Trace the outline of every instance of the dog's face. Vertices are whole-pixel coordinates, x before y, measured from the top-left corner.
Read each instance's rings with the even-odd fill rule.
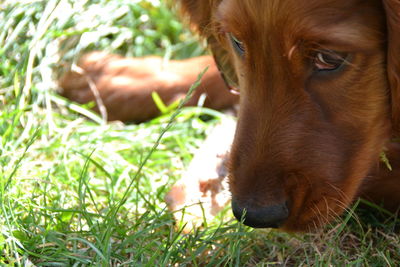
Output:
[[[239,220],[245,208],[247,214],[245,224],[256,227],[272,227],[281,226],[290,230],[299,230],[324,224],[333,216],[341,213],[353,199],[363,179],[377,161],[388,134],[389,104],[385,65],[385,31],[383,11],[379,1],[258,1],[226,0],[219,6],[217,15],[222,31],[226,35],[224,44],[230,52],[239,81],[241,100],[237,131],[231,154],[230,181],[234,211]]]
[[[282,226],[290,230],[300,230],[323,224],[336,214],[340,214],[353,199],[363,179],[377,160],[388,134],[389,107],[385,65],[385,28],[383,11],[379,1],[238,1],[227,0],[219,6],[217,15],[222,31],[226,35],[224,44],[230,52],[238,76],[241,93],[241,102],[238,126],[231,154],[230,179],[234,210],[239,220],[245,208],[247,213],[245,223],[257,227]]]
[[[255,227],[280,227],[288,231],[309,230],[325,224],[345,210],[357,194],[361,184],[372,168],[378,164],[380,154],[390,135],[391,125],[390,92],[387,71],[387,42],[386,15],[381,1],[375,0],[329,0],[325,1],[295,0],[271,0],[267,1],[253,0],[223,0],[219,1],[208,1],[213,23],[203,33],[212,32],[221,47],[227,51],[237,77],[241,100],[236,133],[231,153],[230,172],[230,187],[232,194],[232,208],[237,219],[244,217],[244,224]]]

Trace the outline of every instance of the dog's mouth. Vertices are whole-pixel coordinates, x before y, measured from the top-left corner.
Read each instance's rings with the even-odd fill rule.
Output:
[[[297,214],[292,214],[285,222],[280,229],[288,232],[315,232],[326,226],[330,224],[340,217],[347,207],[343,205],[338,205],[337,201],[329,200],[324,197],[317,201],[310,201],[310,203],[305,205],[301,210],[297,211]]]

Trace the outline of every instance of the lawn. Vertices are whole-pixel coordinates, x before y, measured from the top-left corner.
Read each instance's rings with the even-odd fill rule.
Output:
[[[319,233],[309,234],[290,234],[268,230],[256,230],[245,227],[233,219],[228,207],[220,216],[187,233],[175,221],[173,215],[166,207],[163,198],[191,160],[192,154],[215,124],[225,115],[202,108],[183,108],[139,125],[105,122],[90,109],[94,104],[79,105],[68,101],[57,94],[57,76],[85,51],[103,50],[129,56],[140,56],[154,54],[173,59],[192,57],[206,53],[195,36],[184,28],[177,17],[175,9],[160,0],[3,0],[0,4],[0,255],[0,265],[11,266],[283,266],[400,266],[400,244],[397,217],[373,207],[367,210],[357,208],[359,202],[340,219]]]

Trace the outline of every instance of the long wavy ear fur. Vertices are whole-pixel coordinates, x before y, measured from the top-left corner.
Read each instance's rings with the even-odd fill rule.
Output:
[[[206,29],[210,24],[212,19],[212,7],[215,1],[213,0],[180,0],[181,7],[184,14],[189,15],[191,25],[194,26],[197,31],[202,35],[205,35]]]
[[[224,74],[227,80],[232,81],[235,85],[237,82],[237,77],[229,56],[228,52],[222,48],[217,39],[214,35],[215,34],[212,29],[213,25],[213,11],[215,11],[218,5],[222,0],[180,0],[180,2],[183,13],[189,17],[191,25],[199,32],[202,37],[206,39],[209,48],[214,56],[216,61],[219,68]]]
[[[385,7],[387,22],[388,39],[387,40],[388,44],[387,51],[387,72],[391,93],[392,117],[392,123],[395,137],[400,137],[400,0],[383,0],[384,7]]]

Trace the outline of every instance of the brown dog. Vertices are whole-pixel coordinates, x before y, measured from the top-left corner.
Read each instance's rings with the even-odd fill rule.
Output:
[[[400,208],[400,178],[397,171],[388,174],[385,168],[379,168],[379,156],[385,147],[389,148],[389,140],[400,131],[400,0],[351,0],[347,1],[331,0],[324,1],[310,0],[272,0],[268,1],[252,0],[211,0],[207,1],[181,0],[183,7],[202,36],[207,38],[216,58],[227,56],[228,60],[219,64],[226,74],[235,73],[228,81],[237,81],[240,89],[240,109],[235,137],[230,155],[229,176],[233,212],[238,219],[245,215],[244,224],[255,227],[280,227],[287,230],[307,230],[324,224],[343,212],[355,198],[361,194],[375,201],[384,201],[388,208]],[[389,158],[395,166],[397,160]],[[396,153],[389,151],[389,157]]]
[[[389,140],[399,134],[400,125],[400,0],[329,0],[325,1],[309,0],[180,0],[184,13],[190,17],[190,22],[207,41],[228,84],[240,88],[240,109],[235,137],[230,155],[229,178],[233,212],[238,219],[244,218],[244,224],[254,227],[278,227],[290,231],[310,230],[325,224],[348,208],[354,199],[361,196],[393,210],[400,208],[400,148]],[[214,77],[218,83],[209,83],[208,92],[225,91],[217,69],[213,65],[204,81]],[[137,107],[110,99],[109,104],[116,103],[116,115],[121,108],[127,114],[136,114]],[[394,170],[390,172],[385,165],[379,163],[380,155],[384,150]],[[121,95],[129,95],[136,90],[131,89]],[[194,81],[193,77],[185,72],[184,77],[192,77],[186,80]],[[119,71],[107,78],[119,76]],[[103,93],[107,107],[107,93]],[[218,99],[220,94],[210,93]],[[72,87],[64,86],[69,92]],[[100,92],[108,90],[104,87]]]

